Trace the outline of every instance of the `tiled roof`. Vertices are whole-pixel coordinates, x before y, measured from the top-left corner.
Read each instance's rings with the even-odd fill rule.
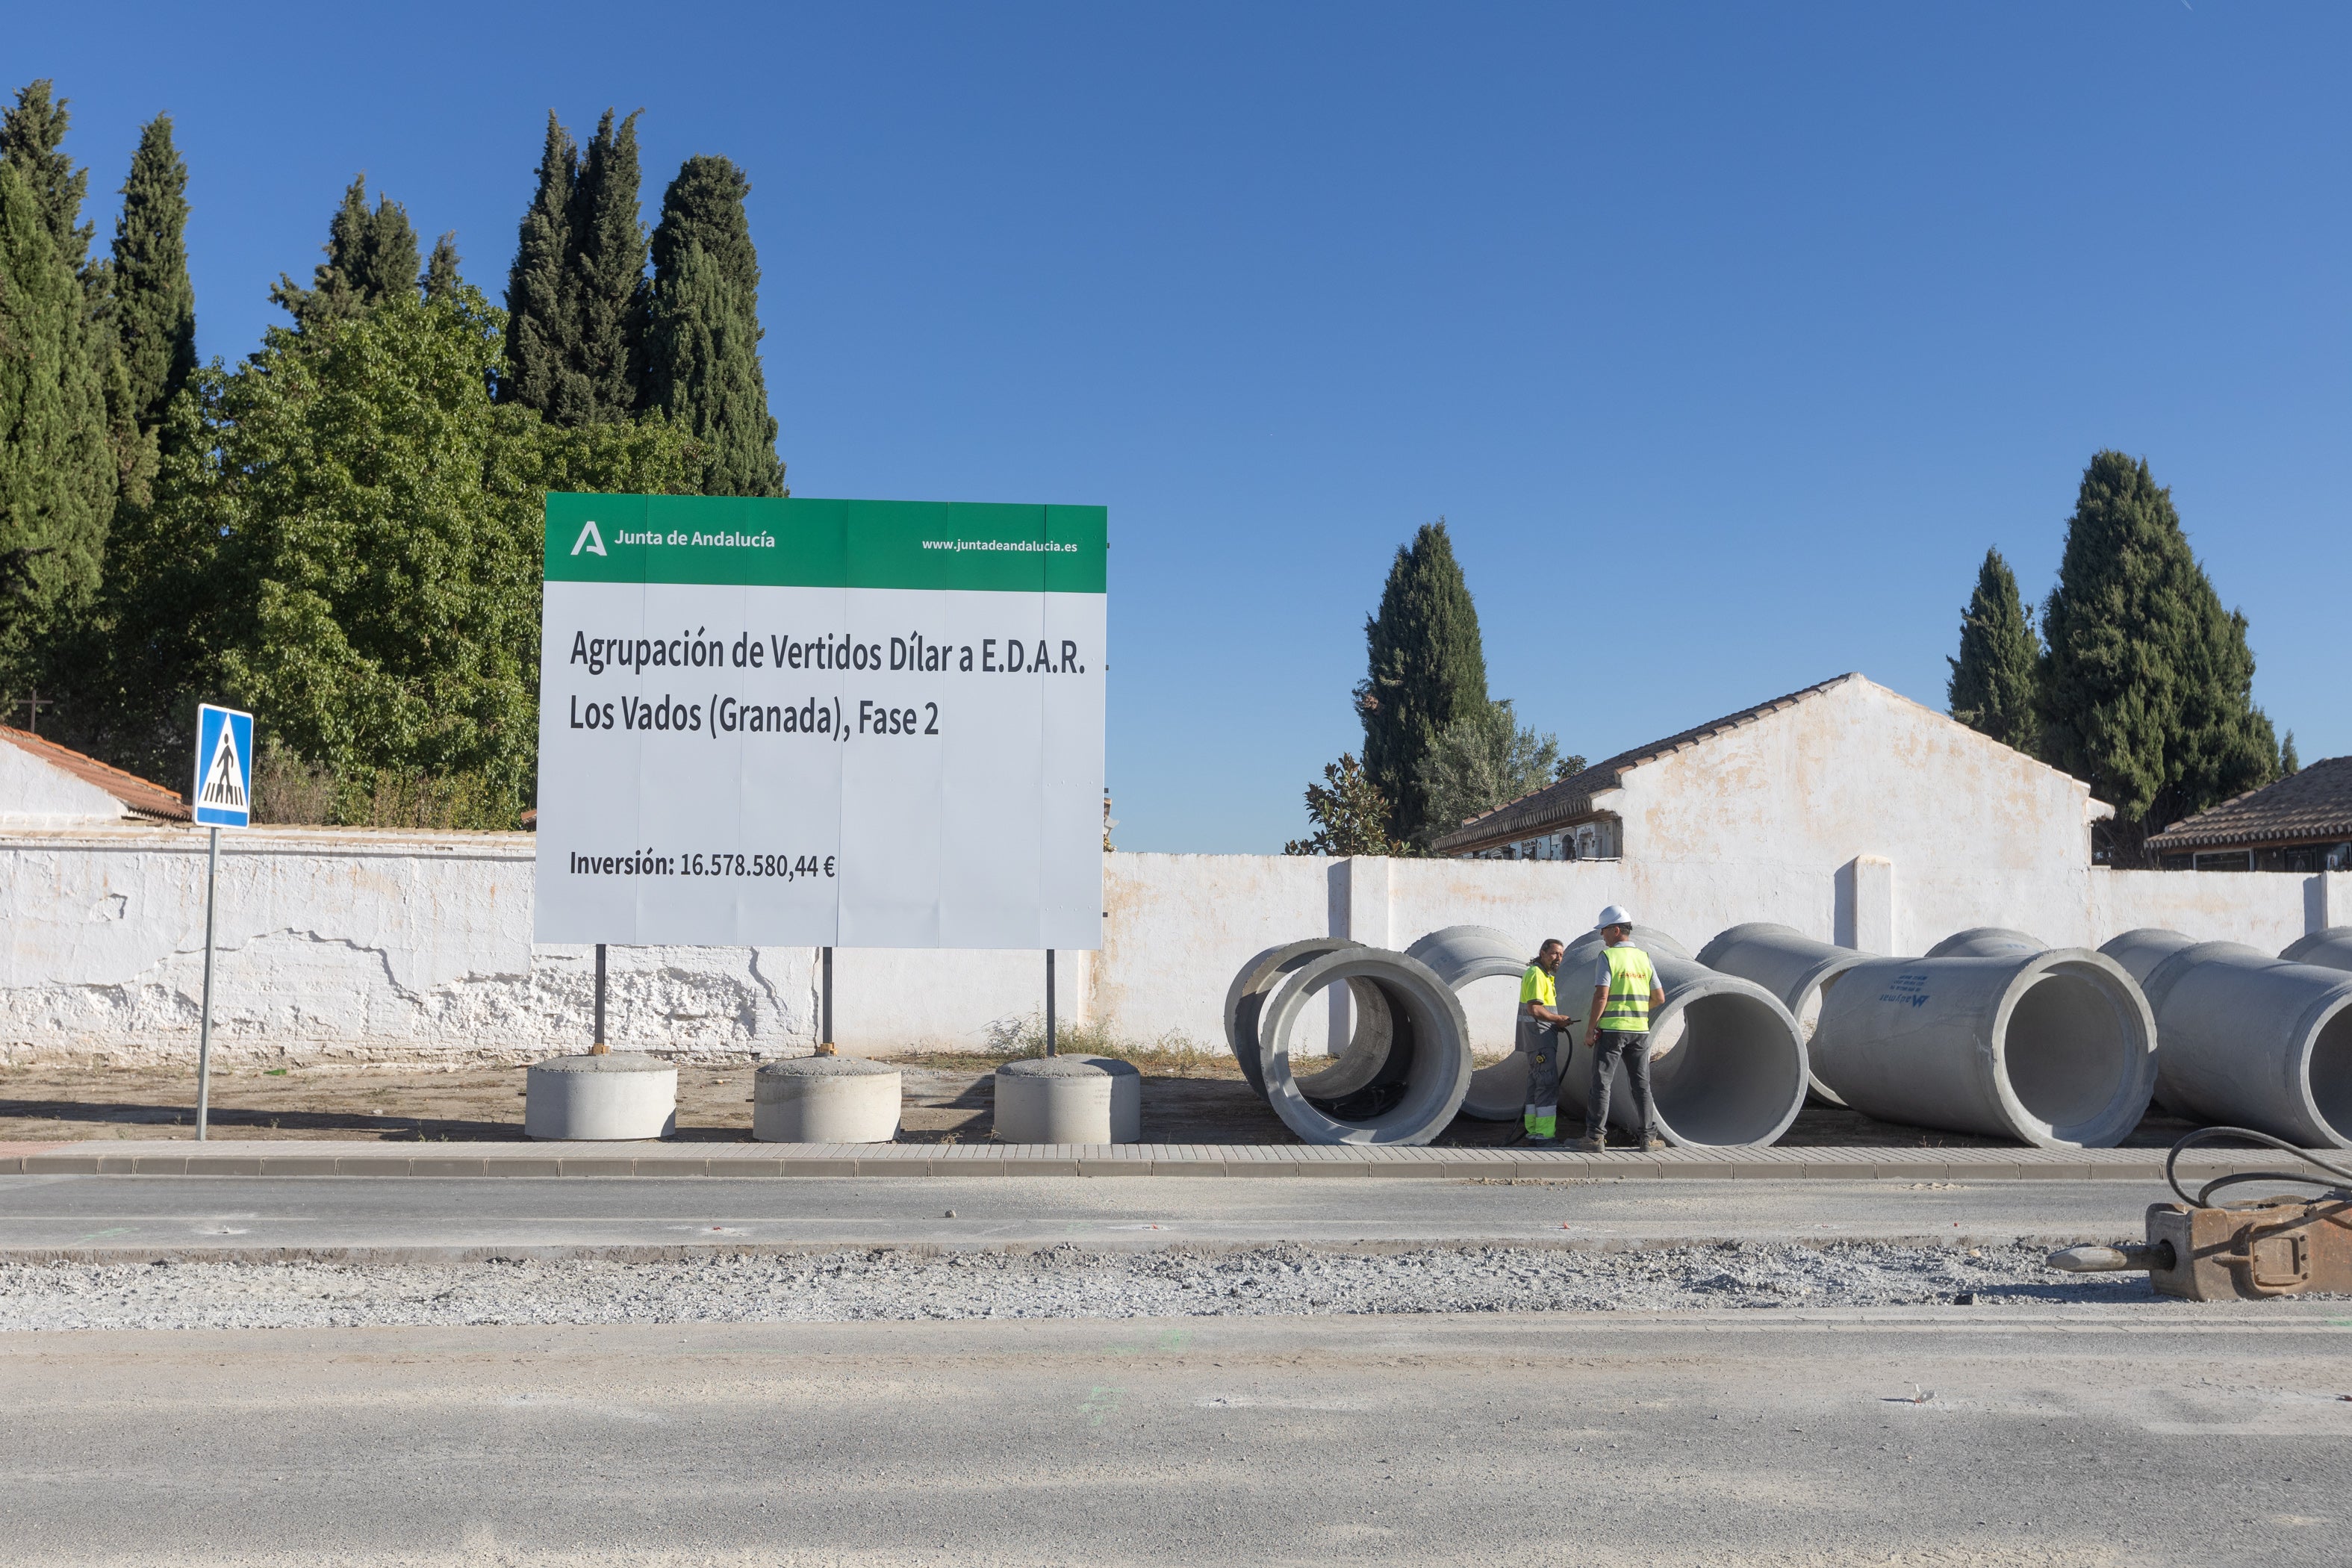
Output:
[[[2236,796],[2171,826],[2147,841],[2152,850],[2179,850],[2215,846],[2352,838],[2352,755],[2316,761],[2268,785]]]
[[[1592,795],[1618,786],[1624,772],[1758,721],[1848,681],[1863,679],[1858,672],[1851,672],[1612,756],[1563,780],[1503,805],[1434,840],[1433,849],[1440,855],[1457,853],[1529,837],[1592,813]]]
[[[0,739],[117,799],[130,812],[143,818],[184,822],[191,821],[191,811],[180,795],[142,778],[21,730],[0,725]]]

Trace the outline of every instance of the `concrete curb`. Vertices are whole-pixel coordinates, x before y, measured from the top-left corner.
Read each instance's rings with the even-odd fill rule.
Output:
[[[2162,1150],[1915,1149],[1863,1147],[1695,1149],[1589,1154],[1522,1149],[1182,1144],[1038,1145],[470,1142],[394,1144],[371,1141],[210,1142],[175,1140],[0,1144],[0,1175],[112,1174],[285,1176],[921,1177],[1022,1176],[1315,1178],[1937,1181],[2161,1181]],[[2292,1163],[2273,1152],[2200,1149],[2183,1156],[2179,1169],[2198,1179]]]

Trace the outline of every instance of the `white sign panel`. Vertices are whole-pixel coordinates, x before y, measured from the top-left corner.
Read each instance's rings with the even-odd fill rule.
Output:
[[[249,825],[253,758],[253,719],[249,713],[210,704],[200,704],[194,781],[191,797],[193,819],[199,826],[244,827]]]
[[[1107,514],[1099,508],[551,494],[547,501],[539,747],[536,937],[544,942],[1093,950],[1100,945]]]

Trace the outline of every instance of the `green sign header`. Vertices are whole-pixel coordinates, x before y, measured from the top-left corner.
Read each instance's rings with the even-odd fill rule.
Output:
[[[1107,572],[1107,508],[1076,506],[550,493],[545,509],[544,575],[548,582],[658,583],[729,585],[935,589],[982,592],[1105,593]]]

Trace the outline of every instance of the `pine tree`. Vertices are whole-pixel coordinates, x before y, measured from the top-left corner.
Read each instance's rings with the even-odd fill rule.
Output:
[[[462,282],[459,268],[462,259],[457,248],[455,231],[443,233],[436,242],[426,261],[421,282],[423,298],[429,302],[453,300]]]
[[[363,174],[355,176],[331,222],[325,253],[328,259],[315,269],[312,288],[304,290],[283,274],[269,297],[294,315],[298,328],[307,330],[330,321],[351,319],[394,296],[412,295],[417,286],[420,265],[416,236],[403,205],[381,195],[373,211],[367,208]]]
[[[666,192],[661,220],[651,239],[654,277],[645,357],[644,394],[646,405],[682,426],[699,441],[705,453],[704,494],[772,497],[782,493],[782,467],[774,451],[778,425],[769,411],[758,344],[763,335],[757,317],[758,263],[743,205],[751,184],[742,172],[723,156],[689,157]]]
[[[578,425],[631,419],[637,414],[648,292],[645,275],[648,239],[640,215],[640,174],[634,113],[616,123],[614,111],[607,109],[583,160],[570,214],[572,310],[577,334],[569,356],[575,376],[565,378],[551,415],[560,424]]]
[[[37,663],[58,618],[73,615],[96,587],[116,498],[118,469],[109,426],[100,356],[93,352],[89,303],[75,262],[85,253],[90,230],[76,224],[86,174],[65,171],[53,137],[65,127],[64,105],[49,109],[46,81],[21,92],[0,148],[0,684],[37,676]]]
[[[571,220],[579,173],[577,151],[572,138],[551,110],[534,198],[521,220],[515,259],[510,269],[506,298],[509,320],[499,400],[520,404],[551,418],[567,398],[560,388],[570,372],[577,324],[572,302],[570,270],[572,247]]]
[[[2040,645],[2023,610],[2015,577],[1997,549],[1990,549],[1980,568],[1978,582],[1963,616],[1958,658],[1947,659],[1951,668],[1947,690],[1950,715],[1970,728],[2019,750],[2035,752],[2041,725],[2036,705]]]
[[[62,262],[79,279],[85,270],[95,225],[78,221],[87,193],[88,171],[76,169],[60,146],[70,123],[69,100],[52,100],[53,80],[42,78],[19,89],[14,107],[0,114],[0,156],[16,164],[37,205],[42,222]]]
[[[2060,570],[2042,618],[2048,645],[2042,689],[2044,759],[2090,783],[2095,795],[2116,808],[2106,833],[2113,865],[2144,866],[2147,836],[2221,799],[2269,781],[2280,754],[2270,721],[2252,701],[2252,660],[2243,614],[2226,611],[2183,534],[2168,490],[2156,485],[2147,463],[2112,450],[2096,453],[2084,475]]]
[[[1369,673],[1355,693],[1365,732],[1363,767],[1391,806],[1389,837],[1411,843],[1424,837],[1431,818],[1417,773],[1438,733],[1465,717],[1484,713],[1487,705],[1486,671],[1475,609],[1442,519],[1421,527],[1410,547],[1400,547],[1385,584],[1378,614],[1366,621]]]
[[[187,269],[184,233],[189,206],[185,197],[187,170],[173,144],[171,117],[160,114],[144,127],[121,193],[124,205],[115,230],[109,282],[111,326],[126,373],[131,414],[142,432],[153,432],[163,425],[167,406],[195,369],[194,290]]]

